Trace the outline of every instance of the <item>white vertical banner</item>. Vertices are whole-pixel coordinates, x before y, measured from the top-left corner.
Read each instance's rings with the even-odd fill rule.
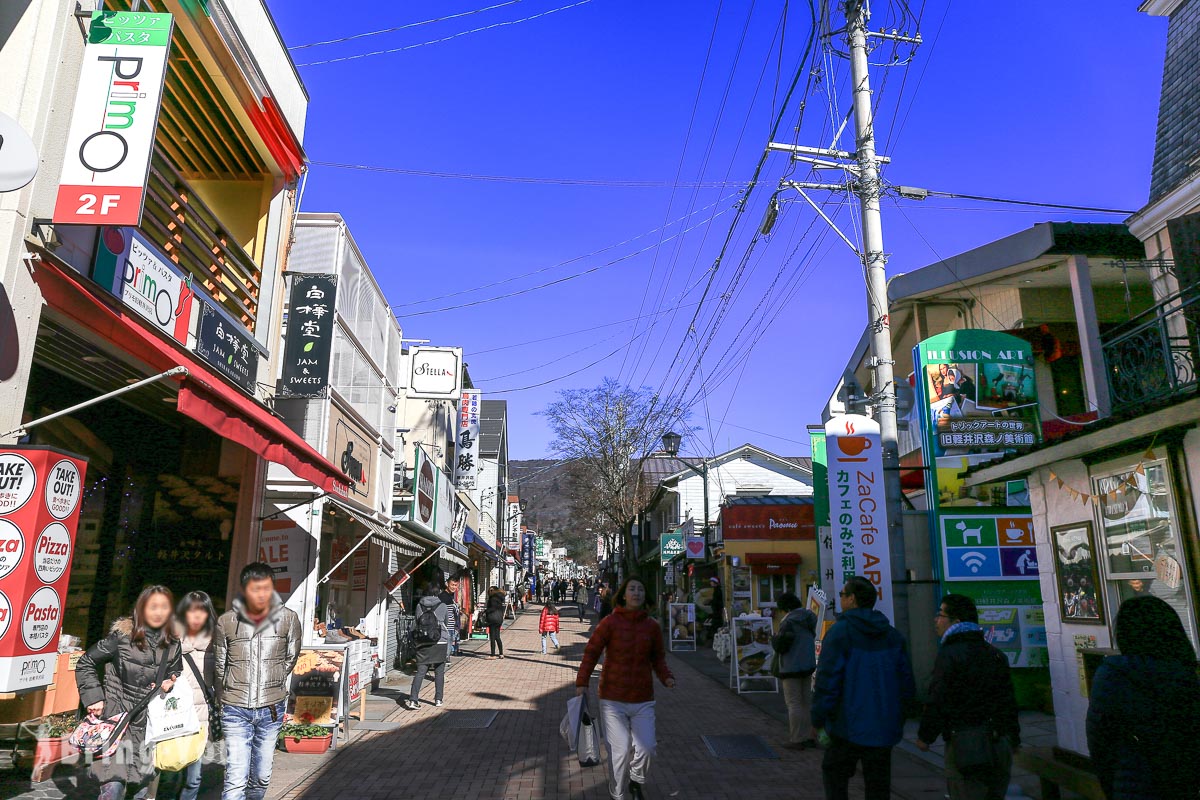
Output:
[[[869,417],[851,414],[834,417],[825,426],[826,433],[833,558],[836,585],[840,588],[849,577],[857,575],[869,579],[879,593],[876,608],[894,622],[894,612],[886,504],[879,424]]]
[[[476,489],[479,471],[479,450],[481,393],[477,390],[463,390],[460,396],[456,445],[456,455],[454,472],[456,489],[464,491],[470,491]]]

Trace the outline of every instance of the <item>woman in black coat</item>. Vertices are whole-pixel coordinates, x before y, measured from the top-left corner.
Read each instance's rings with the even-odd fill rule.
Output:
[[[174,630],[173,599],[170,591],[162,586],[151,586],[142,591],[136,602],[132,618],[117,619],[107,637],[93,645],[78,661],[76,679],[81,701],[90,715],[103,718],[113,717],[131,708],[153,690],[168,692],[182,671],[181,649]],[[152,751],[145,746],[146,714],[144,709],[132,720],[119,748],[111,757],[93,762],[88,773],[101,784],[98,800],[122,800],[127,784],[146,784],[153,775]],[[165,658],[166,662],[165,678],[160,688],[155,686],[160,666]]]
[[[1126,601],[1119,609],[1114,632],[1120,655],[1105,657],[1092,683],[1087,720],[1087,739],[1091,760],[1109,800],[1180,800],[1200,797],[1200,764],[1194,754],[1200,727],[1200,691],[1196,655],[1175,610],[1156,596],[1141,596]]]
[[[500,635],[505,616],[506,603],[504,591],[497,587],[492,587],[488,595],[485,611],[485,621],[488,628],[491,653],[490,658],[497,658],[497,652],[499,658],[504,659],[504,650]]]

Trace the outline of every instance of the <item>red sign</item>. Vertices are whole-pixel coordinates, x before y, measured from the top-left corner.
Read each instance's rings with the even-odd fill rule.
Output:
[[[46,447],[19,447],[0,450],[0,692],[27,690],[53,683],[59,634],[64,613],[87,461]]]
[[[724,540],[746,539],[769,540],[786,540],[790,539],[815,540],[814,504],[810,503],[800,504],[738,504],[725,507],[720,514]]]

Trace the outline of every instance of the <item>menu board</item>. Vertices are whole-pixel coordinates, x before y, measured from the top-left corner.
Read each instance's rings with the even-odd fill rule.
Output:
[[[696,618],[695,605],[690,603],[670,603],[669,608],[669,647],[672,652],[696,651]]]
[[[341,711],[342,678],[346,661],[346,647],[341,645],[323,646],[318,645],[302,649],[292,673],[288,712],[296,721],[316,725],[337,725]]]
[[[731,662],[731,684],[739,693],[778,692],[778,681],[771,673],[774,656],[771,640],[773,631],[771,619],[760,617],[740,617],[733,620],[734,653]]]

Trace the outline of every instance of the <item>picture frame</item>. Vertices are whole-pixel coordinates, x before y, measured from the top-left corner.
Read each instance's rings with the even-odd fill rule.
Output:
[[[1088,520],[1051,528],[1051,544],[1054,551],[1056,579],[1060,617],[1064,623],[1105,625],[1104,594],[1100,578],[1093,521]]]

